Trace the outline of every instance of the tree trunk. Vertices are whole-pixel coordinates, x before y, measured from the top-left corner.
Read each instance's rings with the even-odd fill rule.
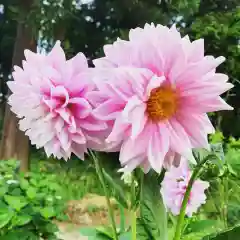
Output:
[[[25,171],[29,170],[29,142],[28,137],[25,136],[23,132],[18,129],[17,119],[15,115],[11,112],[8,104],[7,103],[5,110],[4,122],[3,129],[2,139],[0,149],[0,153],[1,159],[6,159],[15,158],[21,161],[20,170]],[[36,51],[36,41],[34,41],[32,36],[31,29],[28,28],[25,23],[21,21],[18,23],[16,40],[15,43],[12,63],[13,67],[15,65],[22,66],[22,61],[24,58],[24,49],[31,49],[32,51]],[[33,0],[25,0],[20,2],[21,6],[20,7],[24,12],[28,12],[32,6]]]
[[[14,115],[10,110],[9,106],[7,105],[6,104],[5,110],[4,121],[2,133],[1,150],[1,159],[7,159],[14,158],[16,157],[15,152],[15,142],[17,131],[17,124],[16,119]]]

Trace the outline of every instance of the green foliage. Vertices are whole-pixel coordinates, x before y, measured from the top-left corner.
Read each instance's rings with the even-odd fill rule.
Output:
[[[26,175],[18,174],[16,171],[18,162],[12,160],[7,161],[0,161],[0,238],[8,240],[13,239],[40,239],[40,237],[51,239],[57,239],[55,234],[58,230],[55,224],[52,223],[52,219],[57,217],[64,209],[64,205],[61,194],[59,194],[60,186],[56,184],[54,179],[48,176],[41,174],[32,172]]]
[[[82,228],[80,231],[81,235],[86,236],[87,236],[89,240],[108,240],[113,239],[113,237],[109,237],[109,234],[107,229],[104,233],[101,231],[99,231],[95,228]]]
[[[121,185],[124,185],[119,182],[116,182],[103,168],[103,172],[105,179],[106,183],[109,185],[112,190],[113,197],[125,208],[128,209],[127,196],[126,192]]]
[[[220,233],[214,234],[207,236],[206,236],[201,240],[235,240],[239,239],[240,233],[240,227],[238,226],[233,228],[232,228],[228,230],[224,231]]]
[[[221,143],[224,141],[224,137],[222,132],[220,131],[216,131],[214,134],[210,135],[210,141],[212,144]]]
[[[206,218],[211,219],[216,219],[222,223],[221,229],[224,229],[228,227],[233,227],[237,224],[239,224],[240,210],[239,206],[240,200],[240,182],[239,173],[240,167],[239,163],[240,155],[240,150],[239,146],[240,141],[235,139],[231,137],[227,141],[225,138],[225,158],[221,165],[215,165],[211,163],[207,164],[204,169],[201,175],[201,178],[210,182],[210,187],[208,190],[208,198],[207,202],[203,208],[203,212]],[[221,133],[217,133],[211,140],[220,143],[223,141],[223,137],[221,137]]]
[[[36,173],[45,177],[50,178],[52,182],[57,184],[60,188],[61,195],[65,201],[70,200],[77,200],[82,198],[85,194],[90,193],[103,194],[98,180],[96,174],[96,172],[91,162],[92,161],[82,161],[78,159],[72,159],[67,162],[63,160],[56,161],[56,159],[51,159],[44,160],[46,157],[36,153],[32,155],[31,168],[32,172]]]
[[[232,135],[236,137],[240,137],[238,106],[240,90],[240,72],[238,67],[240,63],[239,61],[240,57],[239,41],[240,29],[240,11],[238,7],[239,3],[237,0],[227,1],[208,0],[200,2],[199,10],[194,14],[184,23],[186,27],[183,29],[184,33],[188,33],[192,39],[204,38],[206,53],[216,56],[226,56],[226,62],[219,67],[219,71],[228,74],[231,82],[236,86],[224,96],[226,99],[236,110],[232,112],[218,113],[212,118],[217,128],[222,130],[225,136]]]
[[[107,227],[103,226],[105,227],[87,228],[81,228],[80,230],[80,234],[83,236],[87,236],[89,240],[112,240],[114,239],[113,235],[112,230],[110,227],[106,226]],[[119,240],[130,240],[131,238],[131,233],[127,231],[123,232],[119,231],[118,234]]]
[[[158,178],[156,174],[151,172],[144,176],[142,187],[141,197],[140,202],[140,217],[138,220],[139,222],[137,230],[138,234],[138,239],[156,239],[163,240],[167,239],[167,219],[166,210],[161,197],[159,189],[159,184],[157,180]]]
[[[191,219],[190,220],[190,221],[185,228],[184,235],[195,233],[198,233],[207,230],[208,228],[212,228],[215,229],[215,224],[216,226],[218,222],[216,220],[202,219],[204,220],[193,219],[195,218]]]

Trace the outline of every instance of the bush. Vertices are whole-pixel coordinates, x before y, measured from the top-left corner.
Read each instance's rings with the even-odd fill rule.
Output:
[[[60,215],[61,216],[64,210],[64,204],[62,197],[59,193],[60,187],[54,180],[55,175],[46,175],[38,173],[30,173],[25,176],[17,173],[18,162],[12,160],[0,162],[0,239],[5,240],[15,240],[19,239],[23,240],[27,239],[31,240],[38,239],[57,239],[56,233],[58,229],[56,225],[52,223],[52,220]]]

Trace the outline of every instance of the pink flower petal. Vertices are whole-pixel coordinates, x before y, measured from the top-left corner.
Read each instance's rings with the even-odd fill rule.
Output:
[[[209,149],[210,147],[208,143],[207,133],[213,133],[214,129],[210,122],[211,121],[206,121],[205,116],[207,119],[207,116],[192,114],[191,117],[185,114],[178,115],[178,120],[185,130],[189,137],[193,146],[196,148],[204,148]]]
[[[166,80],[165,76],[157,77],[158,76],[153,76],[150,80],[148,85],[147,88],[146,94],[147,98],[150,96],[152,90],[161,86],[164,81]]]
[[[136,139],[133,140],[130,138],[124,141],[121,148],[120,153],[119,161],[124,165],[128,165],[130,163],[132,159],[136,159],[134,161],[139,158],[140,160],[144,156],[144,152],[147,150],[146,141],[148,139],[148,135],[147,131],[144,137],[144,134],[143,134]]]
[[[130,137],[133,139],[135,139],[141,134],[145,127],[147,123],[148,119],[148,118],[145,112],[146,110],[146,106],[147,105],[143,104],[134,109],[130,115],[134,116],[134,119],[132,119],[132,129]],[[135,118],[139,120],[135,122]]]
[[[82,53],[78,53],[77,55],[72,58],[68,60],[67,61],[67,65],[69,65],[69,67],[72,71],[71,72],[73,76],[82,72],[83,71],[87,70],[88,68],[88,63],[86,58],[84,54]]]
[[[151,134],[150,140],[148,144],[148,159],[150,163],[152,168],[157,172],[160,173],[162,169],[162,167],[164,160],[165,156],[169,149],[169,135],[168,131],[164,125],[162,124],[158,126],[154,126],[154,127]]]
[[[193,161],[191,162],[195,163],[195,161],[191,151],[192,147],[188,136],[184,129],[175,119],[171,119],[169,122],[169,124],[167,126],[170,133],[170,140],[171,148],[176,152],[183,156],[190,161]]]
[[[58,41],[48,55],[34,53],[27,50],[25,51],[26,61],[23,61],[23,70],[15,65],[13,76],[15,81],[7,83],[13,92],[9,99],[9,103],[13,112],[20,118],[19,125],[20,129],[28,136],[32,144],[35,144],[37,148],[44,147],[47,156],[52,155],[58,159],[63,158],[66,160],[70,158],[72,152],[83,158],[85,153],[93,141],[99,145],[103,144],[107,135],[110,131],[106,122],[96,119],[92,114],[92,106],[89,102],[87,96],[97,89],[91,77],[94,71],[88,70],[87,60],[81,52],[75,57],[66,61],[64,52]]]
[[[107,124],[104,122],[99,121],[95,119],[91,116],[89,116],[83,120],[79,119],[78,121],[79,127],[80,125],[82,129],[93,131],[98,131],[107,129]]]
[[[78,97],[74,97],[76,98],[71,98],[68,103],[71,107],[70,106],[70,110],[75,117],[76,118],[83,119],[87,117],[91,114],[92,110],[92,108],[88,101],[84,98]]]
[[[162,182],[160,191],[162,195],[165,206],[175,215],[179,215],[184,196],[190,179],[192,173],[189,168],[185,159],[181,159],[181,163],[178,168],[173,167],[168,170],[165,174],[164,178]],[[197,179],[193,184],[191,191],[189,200],[186,209],[186,213],[189,217],[198,210],[199,207],[206,202],[206,196],[204,192],[209,186],[209,183]]]
[[[69,101],[69,95],[67,90],[62,86],[58,86],[54,88],[51,88],[51,98],[58,98],[62,100],[63,100],[61,107],[64,108],[66,107]]]
[[[130,125],[127,123],[121,118],[117,118],[116,121],[115,121],[111,132],[107,138],[106,141],[108,143],[114,142],[120,140],[118,139],[123,139],[123,135],[124,136],[126,131],[130,128]]]
[[[95,117],[101,120],[114,120],[119,114],[122,109],[122,104],[118,104],[113,100],[110,99],[108,100],[100,105],[100,106],[95,109],[94,108],[93,114]]]
[[[57,41],[55,44],[55,45],[51,51],[47,56],[47,61],[58,71],[62,72],[64,70],[64,66],[66,62],[65,54],[63,50],[60,45],[61,44],[60,41]]]

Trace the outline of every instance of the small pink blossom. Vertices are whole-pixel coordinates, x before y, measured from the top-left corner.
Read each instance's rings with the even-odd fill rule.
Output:
[[[28,50],[25,50],[26,61],[23,61],[23,69],[17,66],[14,67],[13,77],[15,81],[9,81],[8,85],[13,94],[9,97],[9,102],[11,109],[20,119],[19,124],[20,128],[30,139],[32,144],[35,144],[39,148],[44,147],[45,151],[48,156],[52,154],[58,158],[69,159],[72,153],[76,154],[79,158],[83,159],[88,147],[94,146],[101,142],[98,138],[102,131],[106,129],[107,125],[93,117],[92,112],[92,107],[87,98],[87,94],[95,89],[95,85],[90,81],[87,60],[85,56],[81,53],[78,54],[70,60],[66,60],[64,52],[60,45],[58,40],[49,54],[45,55],[34,53]]]
[[[225,57],[204,56],[204,41],[201,39],[191,42],[187,36],[182,38],[174,26],[170,29],[161,25],[146,24],[144,28],[138,28],[130,30],[129,41],[119,39],[111,45],[104,46],[105,57],[94,60],[97,74],[93,77],[99,91],[89,93],[88,97],[94,106],[94,117],[107,122],[110,129],[110,133],[106,140],[106,146],[105,151],[120,151],[120,162],[128,172],[139,166],[143,166],[147,172],[151,167],[159,173],[163,167],[169,167],[176,159],[182,156],[193,162],[192,148],[209,148],[208,139],[208,134],[213,133],[214,129],[207,115],[208,112],[233,109],[219,96],[234,86],[228,82],[228,76],[216,72],[216,67],[224,61]]]
[[[191,176],[191,172],[187,164],[187,160],[182,160],[180,165],[177,167],[172,166],[166,173],[161,185],[161,192],[163,199],[164,203],[169,210],[175,215],[179,215],[184,196]],[[209,186],[208,182],[197,179],[194,183],[191,191],[186,210],[186,214],[191,217],[193,213],[197,212],[199,207],[206,202],[206,196],[204,192]]]

